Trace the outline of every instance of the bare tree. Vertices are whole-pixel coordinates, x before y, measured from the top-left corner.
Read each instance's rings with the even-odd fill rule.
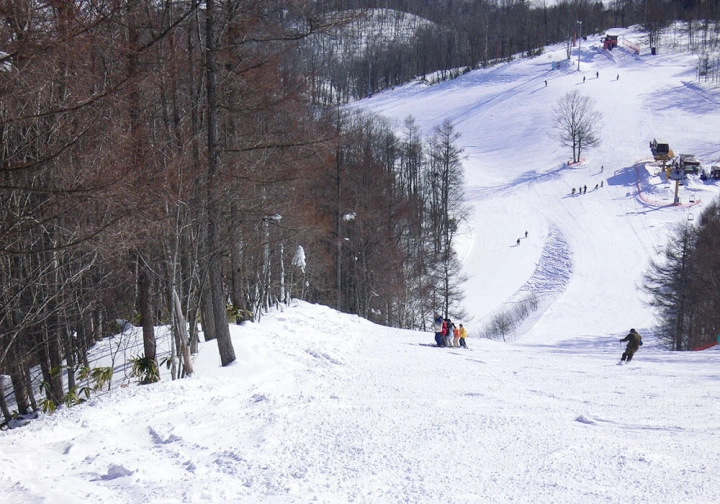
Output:
[[[573,163],[580,161],[582,150],[600,145],[601,141],[599,134],[599,129],[601,125],[602,114],[594,109],[594,102],[591,98],[581,95],[577,90],[563,95],[553,109],[555,117],[553,127],[558,139],[562,145],[573,148]]]
[[[219,226],[221,212],[217,200],[218,173],[220,161],[218,140],[219,130],[217,90],[217,76],[218,72],[216,55],[217,47],[215,28],[216,18],[215,0],[209,0],[206,4],[205,14],[206,46],[206,82],[207,104],[207,175],[206,184],[208,208],[207,213],[207,241],[209,253],[208,263],[209,283],[213,319],[215,323],[216,337],[222,365],[226,366],[236,359],[226,319],[226,304],[222,278],[222,264],[220,259],[221,241]]]

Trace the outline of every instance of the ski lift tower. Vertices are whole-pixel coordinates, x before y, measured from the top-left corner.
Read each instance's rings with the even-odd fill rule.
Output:
[[[674,154],[668,142],[654,138],[649,144],[650,149],[655,160],[656,161],[662,161],[662,170],[665,171],[666,177],[670,180],[675,180],[675,186],[674,205],[679,205],[679,182],[684,176],[684,171],[682,171],[675,161],[668,167],[667,164],[670,160],[674,158]]]
[[[679,188],[680,180],[685,177],[684,171],[676,164],[678,163],[674,163],[667,172],[668,179],[675,181],[674,205],[680,205],[679,192]]]

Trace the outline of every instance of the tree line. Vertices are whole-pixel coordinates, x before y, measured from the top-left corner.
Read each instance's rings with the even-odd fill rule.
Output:
[[[422,138],[411,117],[402,131],[375,116],[314,103],[307,78],[297,60],[301,45],[313,35],[350,21],[354,12],[328,17],[314,1],[254,0],[159,2],[148,0],[9,0],[0,6],[0,294],[0,375],[8,375],[18,413],[77,402],[89,391],[88,380],[107,383],[107,370],[93,374],[87,352],[97,341],[122,329],[122,318],[142,328],[144,348],[132,365],[143,383],[159,379],[155,327],[161,324],[172,327],[172,354],[166,357],[174,378],[192,374],[192,355],[197,349],[200,327],[206,340],[217,339],[222,366],[235,360],[227,321],[258,320],[266,309],[295,297],[332,306],[389,325],[418,329],[436,312],[459,316],[459,264],[452,247],[462,216],[462,153],[451,123],[440,124],[428,138]],[[0,408],[7,421],[13,414],[5,400],[5,386],[0,381]]]
[[[656,310],[658,317],[656,332],[659,339],[671,349],[678,351],[690,350],[717,342],[720,337],[720,248],[720,201],[715,200],[701,214],[696,225],[689,221],[677,226],[657,260],[652,261],[644,276],[643,287],[649,298],[649,304]]]
[[[649,47],[660,47],[663,30],[677,20],[684,21],[692,45],[702,51],[715,50],[720,7],[717,3],[679,0],[614,0],[604,3],[585,0],[564,0],[560,2],[511,0],[420,1],[412,0],[319,0],[315,3],[330,13],[335,10],[355,13],[351,22],[334,24],[329,31],[315,34],[299,46],[300,62],[310,82],[313,99],[320,103],[346,102],[417,79],[433,82],[456,77],[467,71],[524,56],[529,57],[540,55],[546,45],[565,42],[569,52],[574,40],[588,34],[602,33],[610,28],[640,25],[647,32]]]

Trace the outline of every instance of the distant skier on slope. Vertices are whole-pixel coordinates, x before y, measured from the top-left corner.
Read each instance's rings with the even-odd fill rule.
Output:
[[[633,327],[625,338],[618,340],[621,342],[628,342],[626,349],[621,358],[621,363],[624,362],[628,363],[631,361],[634,354],[639,348],[643,344],[641,336],[640,336]]]

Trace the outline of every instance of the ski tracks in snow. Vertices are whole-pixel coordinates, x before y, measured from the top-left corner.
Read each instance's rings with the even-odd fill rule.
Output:
[[[526,283],[520,288],[518,292],[532,292],[539,296],[556,296],[565,290],[573,271],[571,253],[569,246],[562,232],[559,228],[552,226],[544,245],[542,253],[535,270]]]
[[[555,226],[551,226],[540,257],[534,271],[528,280],[494,312],[504,311],[504,306],[523,300],[530,293],[539,298],[549,298],[554,299],[565,290],[573,271],[573,266],[570,248],[561,230]]]

